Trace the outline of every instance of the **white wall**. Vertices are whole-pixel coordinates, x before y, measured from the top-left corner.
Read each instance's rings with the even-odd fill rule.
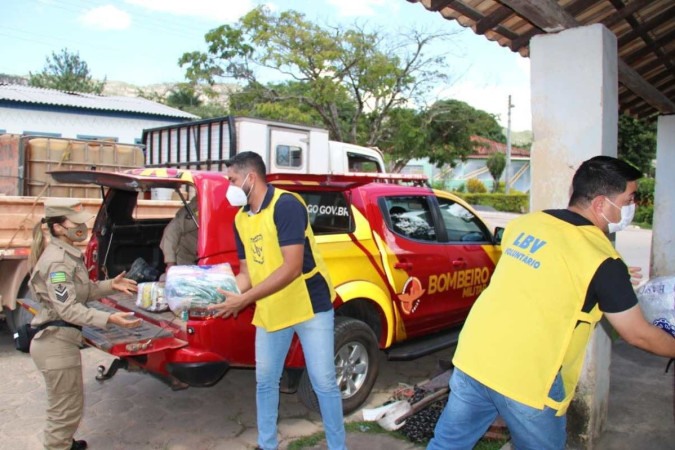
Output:
[[[658,119],[657,144],[657,159],[652,242],[652,257],[650,271],[650,277],[675,275],[675,230],[673,226],[675,222],[675,200],[672,195],[675,190],[675,178],[672,173],[672,169],[675,165],[675,115],[661,116]]]
[[[139,117],[120,117],[96,111],[86,112],[43,111],[32,109],[24,109],[13,107],[0,107],[0,129],[7,133],[20,134],[27,132],[54,133],[66,138],[75,138],[79,135],[87,135],[101,137],[116,137],[120,143],[134,143],[142,138],[142,129],[184,122],[184,120],[169,117],[158,119],[151,119]]]

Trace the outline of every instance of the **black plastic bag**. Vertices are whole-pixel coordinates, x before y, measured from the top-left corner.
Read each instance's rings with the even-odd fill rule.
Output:
[[[18,350],[25,353],[29,353],[30,349],[30,344],[33,338],[40,330],[39,328],[34,328],[28,323],[20,326],[14,334],[15,347]]]
[[[132,264],[129,270],[124,277],[134,280],[136,283],[158,281],[157,280],[161,274],[160,274],[159,270],[152,266],[143,259],[144,258],[138,257]]]

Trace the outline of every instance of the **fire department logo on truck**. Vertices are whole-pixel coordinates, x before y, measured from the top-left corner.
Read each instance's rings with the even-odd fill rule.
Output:
[[[398,295],[403,312],[407,315],[411,314],[415,312],[421,300],[421,296],[427,291],[423,288],[419,279],[415,277],[410,277],[405,283],[403,287],[402,293]]]

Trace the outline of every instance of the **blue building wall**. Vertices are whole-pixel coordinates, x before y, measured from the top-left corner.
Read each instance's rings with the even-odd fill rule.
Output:
[[[453,168],[447,165],[440,169],[429,162],[427,158],[410,160],[401,173],[426,175],[433,183],[444,182],[446,190],[459,190],[470,178],[475,178],[483,182],[488,190],[492,188],[494,181],[486,166],[487,158],[471,158],[464,162],[460,162]],[[529,192],[531,184],[530,163],[529,158],[512,158],[509,173],[509,180],[510,188],[525,193]],[[505,182],[506,169],[499,181]]]

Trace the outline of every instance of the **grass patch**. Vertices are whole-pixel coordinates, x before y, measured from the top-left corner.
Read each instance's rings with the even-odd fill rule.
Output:
[[[420,443],[414,443],[410,441],[402,434],[396,431],[389,431],[384,429],[375,422],[355,421],[357,422],[350,422],[345,424],[346,433],[384,434],[405,442],[416,445],[421,448],[425,448],[428,442]],[[288,450],[303,450],[317,445],[325,439],[325,432],[318,432],[311,435],[299,438],[289,443]],[[481,439],[474,448],[474,450],[499,450],[507,441],[505,440]]]
[[[345,423],[345,430],[347,434],[352,433],[383,434],[389,435],[395,438],[403,441],[407,441],[406,437],[401,434],[394,431],[389,431],[384,429],[375,422],[357,421]],[[311,435],[299,438],[288,445],[288,450],[301,450],[309,448],[316,445],[325,439],[325,432],[318,432]]]

